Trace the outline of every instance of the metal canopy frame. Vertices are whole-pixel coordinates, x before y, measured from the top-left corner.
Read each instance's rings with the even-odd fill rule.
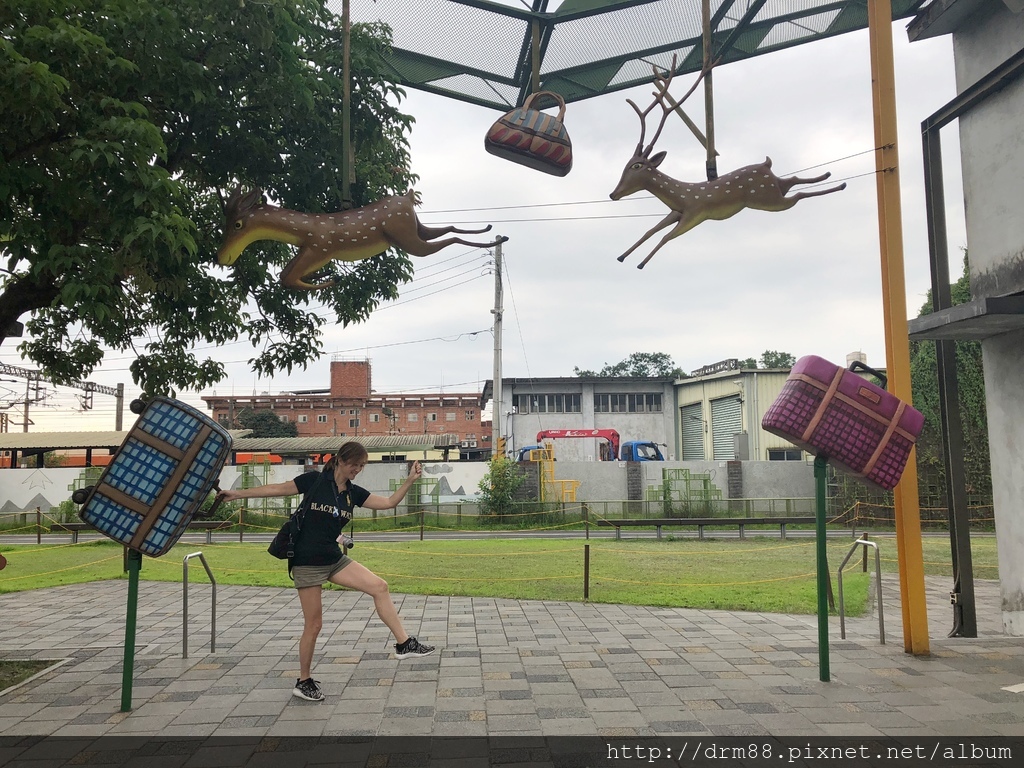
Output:
[[[387,60],[391,76],[402,85],[502,111],[521,105],[529,94],[537,90],[555,91],[569,103],[649,83],[652,66],[669,69],[673,56],[677,57],[676,73],[698,72],[704,59],[701,0],[471,0],[350,0],[352,23],[384,22],[392,31],[393,45]],[[711,57],[721,65],[868,27],[866,0],[711,0]],[[928,0],[891,0],[893,20],[913,16]],[[340,14],[343,0],[328,0],[329,7]]]

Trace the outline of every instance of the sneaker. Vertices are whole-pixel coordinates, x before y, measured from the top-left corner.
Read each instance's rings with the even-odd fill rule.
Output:
[[[310,701],[320,701],[324,700],[325,696],[319,683],[311,678],[304,680],[297,680],[293,692],[293,696]]]
[[[431,655],[435,650],[436,647],[422,644],[414,637],[410,636],[404,643],[395,645],[395,659],[404,659],[410,657],[421,657]]]

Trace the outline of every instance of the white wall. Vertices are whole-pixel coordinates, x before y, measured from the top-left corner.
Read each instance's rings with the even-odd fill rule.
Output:
[[[986,100],[959,121],[971,286],[974,297],[1003,295],[1024,291],[1024,216],[1019,212],[1024,193],[1024,82],[1020,78]],[[994,336],[982,342],[1004,630],[1009,634],[1024,636],[1024,513],[1020,503],[1024,495],[1024,402],[1021,373],[1024,369],[1024,331]],[[1012,12],[1001,2],[989,2],[953,35],[958,92],[964,90],[1024,46],[1024,12]]]

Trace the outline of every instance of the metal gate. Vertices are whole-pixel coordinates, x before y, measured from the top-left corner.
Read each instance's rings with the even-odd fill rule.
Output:
[[[682,444],[682,451],[681,460],[705,460],[704,445],[704,436],[702,412],[702,402],[680,407],[680,417]]]
[[[733,436],[742,431],[742,407],[740,398],[734,396],[711,401],[713,448],[713,460],[732,460],[734,456],[734,443]]]

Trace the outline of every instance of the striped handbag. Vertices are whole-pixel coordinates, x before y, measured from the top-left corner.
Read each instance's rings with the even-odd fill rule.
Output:
[[[572,151],[571,142],[562,122],[565,110],[565,100],[557,93],[546,91],[539,91],[530,95],[522,106],[507,113],[492,126],[485,137],[485,148],[488,153],[543,172],[559,176],[566,176],[572,168]],[[557,117],[546,114],[531,106],[535,101],[540,102],[543,98],[556,102],[559,108]]]

